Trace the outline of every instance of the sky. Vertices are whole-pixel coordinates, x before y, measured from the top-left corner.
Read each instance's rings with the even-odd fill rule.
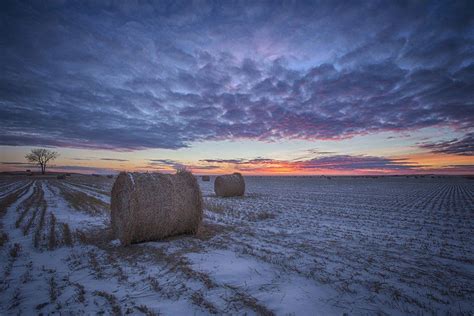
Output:
[[[218,174],[238,171],[250,175],[338,175],[439,173],[444,174],[474,174],[474,1],[87,1],[6,1],[0,3],[0,172],[34,168],[23,157],[33,148],[49,148],[61,153],[49,170],[89,173],[109,173],[121,171],[171,172],[184,167],[198,174]]]

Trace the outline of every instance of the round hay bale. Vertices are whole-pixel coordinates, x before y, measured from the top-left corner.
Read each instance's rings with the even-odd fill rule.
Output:
[[[202,181],[208,182],[209,180],[210,182],[210,176],[206,175],[203,175],[202,177]]]
[[[57,177],[55,178],[60,179],[66,179],[66,177],[63,173],[62,175],[57,175]]]
[[[190,172],[179,172],[175,175],[155,173],[128,173],[122,172],[117,177],[112,188],[111,199],[111,221],[114,234],[125,245],[144,241],[159,240],[169,236],[181,234],[196,233],[203,216],[202,197],[200,189],[196,179]]]
[[[245,191],[245,182],[243,176],[239,173],[235,173],[228,175],[223,175],[216,177],[214,184],[214,189],[217,196],[225,197],[240,196],[244,195]]]

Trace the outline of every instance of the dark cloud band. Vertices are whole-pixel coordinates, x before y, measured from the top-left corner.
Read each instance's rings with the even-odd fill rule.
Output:
[[[454,139],[449,141],[434,143],[426,143],[420,144],[420,147],[424,148],[436,153],[451,154],[461,155],[466,156],[474,156],[474,133],[469,133],[461,139]]]
[[[232,164],[235,169],[243,171],[269,171],[283,167],[292,169],[292,171],[310,171],[327,170],[342,171],[365,170],[383,171],[410,170],[415,170],[423,166],[411,164],[404,159],[393,159],[381,157],[366,156],[360,155],[356,156],[346,155],[330,155],[332,156],[317,157],[310,159],[300,160],[296,161],[292,160],[279,160],[263,158],[249,159],[209,159],[201,160],[201,162],[219,166]]]

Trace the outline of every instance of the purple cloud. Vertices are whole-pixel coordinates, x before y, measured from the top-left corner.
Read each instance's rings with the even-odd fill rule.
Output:
[[[453,139],[448,141],[433,143],[427,143],[419,144],[421,148],[427,149],[435,153],[452,154],[467,156],[474,156],[474,133],[469,133],[461,139]]]
[[[220,4],[209,2],[196,5],[190,2],[175,3],[164,1],[130,7],[126,3],[108,4],[65,3],[49,4],[8,2],[1,4],[2,34],[0,68],[0,145],[34,145],[119,150],[123,151],[152,148],[179,149],[197,141],[242,138],[259,140],[298,139],[339,139],[383,131],[404,131],[432,126],[450,126],[467,134],[474,126],[474,107],[472,95],[474,88],[474,41],[471,1],[392,3],[325,3],[300,2],[285,5],[262,3],[251,4],[241,2]]]

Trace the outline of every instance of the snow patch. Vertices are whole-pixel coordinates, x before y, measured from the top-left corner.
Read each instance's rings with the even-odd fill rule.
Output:
[[[321,315],[339,314],[342,310],[331,306],[327,301],[336,293],[327,286],[318,285],[313,281],[290,273],[284,274],[276,267],[246,256],[240,256],[234,252],[226,250],[214,250],[204,253],[191,253],[186,256],[191,260],[193,269],[207,273],[218,283],[237,287],[256,298],[278,315],[296,314],[301,315],[315,315],[315,310]]]

